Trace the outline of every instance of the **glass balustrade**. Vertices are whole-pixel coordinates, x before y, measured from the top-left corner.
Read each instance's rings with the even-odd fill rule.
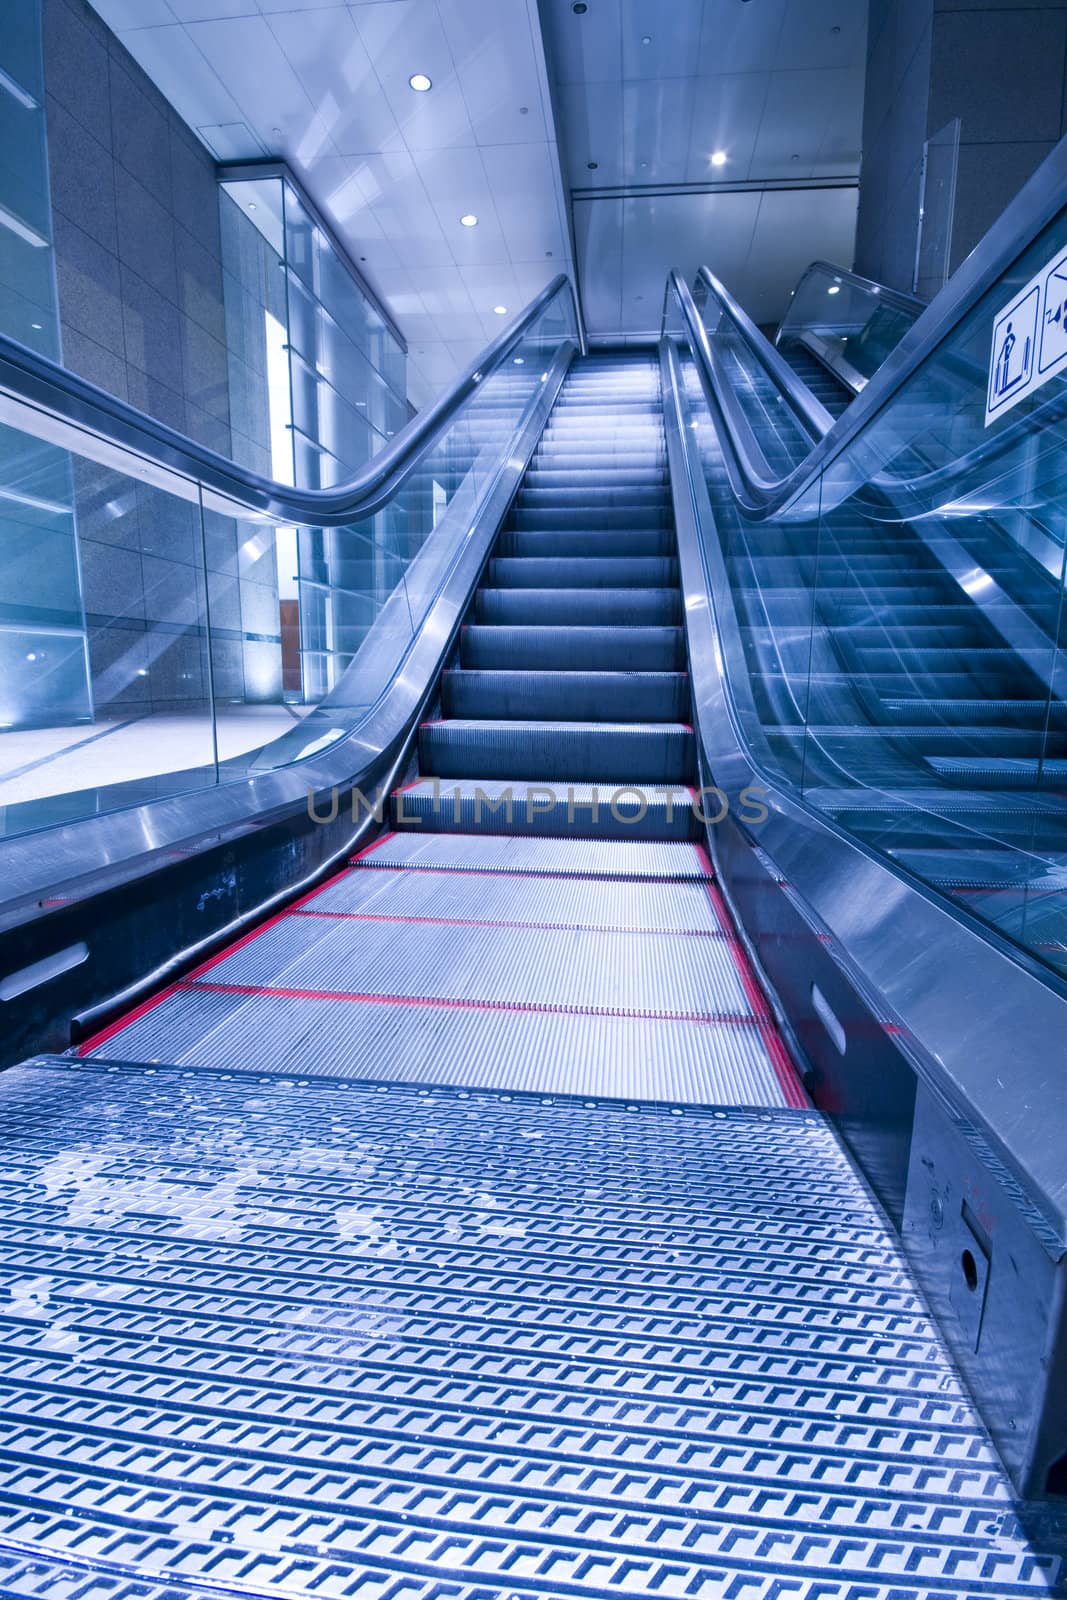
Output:
[[[76,536],[69,503],[51,500],[42,488],[41,462],[57,452],[13,428],[0,428],[0,508],[5,536],[0,557],[0,607],[18,610],[23,622],[0,661],[0,831],[9,836],[168,796],[180,795],[307,757],[353,733],[390,684],[467,539],[511,440],[538,394],[561,344],[577,336],[568,285],[548,300],[521,339],[484,378],[386,504],[367,520],[341,527],[284,525],[257,515],[225,515],[205,504],[197,482],[175,476],[176,493],[68,451],[78,510]],[[301,628],[287,630],[278,597],[308,590]],[[286,676],[319,685],[313,701],[297,703],[286,690]],[[83,593],[90,598],[84,635],[75,627]]]
[[[1059,375],[986,425],[995,323],[1015,294],[1067,244],[1067,217],[1060,218],[968,313],[852,439],[830,456],[821,475],[781,513],[765,522],[744,516],[737,506],[679,306],[669,301],[666,330],[676,345],[682,373],[691,457],[706,481],[712,514],[702,536],[717,546],[738,642],[726,663],[736,717],[756,764],[827,818],[1035,958],[1067,974],[1067,663],[1064,659],[1067,514],[1067,379]],[[746,416],[768,461],[786,470],[804,457],[758,363],[734,348]]]

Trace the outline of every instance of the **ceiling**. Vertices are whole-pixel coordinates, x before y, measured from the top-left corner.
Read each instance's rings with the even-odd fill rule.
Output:
[[[419,405],[437,393],[505,324],[493,307],[519,311],[556,271],[572,271],[572,236],[588,330],[603,337],[656,331],[667,269],[710,265],[761,324],[777,321],[803,268],[817,255],[851,264],[855,227],[867,8],[860,0],[589,0],[582,15],[564,1],[518,0],[91,0],[147,73],[221,161],[284,157],[329,219],[409,340],[411,398]],[[414,93],[408,79],[419,71],[433,79],[429,93]],[[476,228],[459,224],[465,212],[478,216]]]
[[[409,341],[409,388],[417,406],[433,396],[506,325],[494,306],[520,311],[555,273],[572,271],[565,206],[535,0],[371,0],[343,5],[324,0],[92,0],[97,10],[177,110],[221,161],[284,157],[330,220]],[[420,71],[433,80],[430,92],[415,93],[407,80]],[[459,218],[476,214],[478,226],[462,227]]]
[[[587,326],[592,334],[635,333],[657,327],[666,271],[674,265],[690,277],[701,263],[710,265],[760,324],[779,321],[800,271],[818,255],[850,266],[853,254],[865,66],[867,6],[856,0],[591,0],[579,15],[570,0],[541,0],[541,17],[554,96]],[[709,159],[717,150],[727,157],[718,167]]]

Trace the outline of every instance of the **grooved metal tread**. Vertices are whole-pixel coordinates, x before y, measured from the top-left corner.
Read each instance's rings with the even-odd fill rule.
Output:
[[[262,1074],[253,1042],[227,1073],[45,1058],[0,1077],[0,1395],[8,1469],[0,1478],[0,1592],[65,1600],[174,1600],[224,1594],[304,1600],[483,1600],[693,1596],[706,1600],[1005,1600],[1063,1591],[1058,1558],[1027,1545],[1007,1484],[883,1220],[820,1115],[447,1090]]]
[[[103,1043],[95,1054],[110,1059],[173,1063],[225,1070],[242,1067],[254,1040],[258,1071],[467,1087],[666,1100],[697,1105],[781,1106],[799,1101],[782,1065],[768,1050],[766,1029],[727,1022],[696,1022],[665,1018],[436,1004],[431,1001],[360,1003],[259,992],[250,994],[183,986]]]
[[[711,874],[706,861],[692,844],[682,843],[593,839],[531,839],[518,836],[480,834],[419,834],[393,833],[384,835],[360,859],[361,866],[368,868],[400,866],[413,869],[458,872],[485,872],[630,879],[653,878],[668,880],[708,878]],[[486,784],[489,791],[503,786]]]
[[[673,882],[541,876],[526,877],[516,873],[413,872],[398,868],[374,867],[372,857],[366,866],[358,865],[333,881],[302,908],[306,915],[339,914],[467,922],[520,923],[550,927],[594,927],[723,936],[724,931],[703,881]]]
[[[467,927],[461,940],[449,924],[415,920],[404,925],[402,935],[388,922],[347,920],[297,914],[283,916],[212,964],[195,983],[291,991],[297,995],[382,996],[466,1002],[475,1005],[680,1017],[752,1019],[754,1014],[727,941],[659,931],[642,932],[514,924],[504,937],[491,923]]]

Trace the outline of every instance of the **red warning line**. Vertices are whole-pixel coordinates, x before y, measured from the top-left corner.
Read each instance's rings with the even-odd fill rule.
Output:
[[[541,931],[579,931],[595,933],[632,934],[654,937],[675,936],[720,939],[727,937],[720,928],[685,928],[663,927],[655,928],[618,925],[495,919],[455,918],[431,915],[395,914],[323,909],[302,905],[291,908],[292,913],[302,916],[382,923],[494,928],[503,930],[526,929]]]
[[[709,877],[704,884],[728,943],[737,972],[750,1004],[765,1048],[788,1106],[795,1109],[808,1109],[811,1104],[781,1039],[768,1003],[749,960],[747,953],[736,932],[731,915],[716,882]],[[711,875],[713,868],[705,847],[697,844],[697,853]]]
[[[201,991],[329,1002],[361,1003],[516,1013],[586,1016],[635,1020],[677,1021],[701,1025],[722,1025],[763,1030],[763,1023],[758,1016],[735,1013],[709,1013],[542,1002],[530,1002],[398,994],[225,983],[220,981],[186,980],[172,986],[187,992]],[[806,1107],[806,1099],[797,1103]]]

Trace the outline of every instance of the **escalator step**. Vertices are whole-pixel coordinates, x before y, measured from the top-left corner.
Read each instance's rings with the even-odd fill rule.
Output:
[[[684,671],[686,666],[685,635],[681,627],[586,627],[578,626],[514,627],[471,624],[461,630],[460,656],[463,668],[613,671]]]
[[[673,529],[599,529],[506,531],[500,535],[494,552],[497,559],[512,558],[568,559],[577,557],[614,558],[672,558],[676,546]]]
[[[430,833],[540,836],[554,841],[627,842],[662,841],[697,841],[703,837],[703,826],[693,810],[691,793],[683,783],[673,784],[671,793],[661,793],[659,784],[643,785],[637,795],[624,779],[588,783],[459,777],[438,782],[424,778],[393,797],[392,820],[396,828],[417,830],[424,840]]]
[[[582,589],[482,588],[474,600],[477,621],[501,624],[523,624],[625,626],[648,624],[660,626],[680,623],[682,610],[679,591],[675,588],[632,588]]]
[[[386,834],[357,861],[361,871],[394,866],[436,872],[448,871],[593,878],[608,877],[621,881],[652,878],[672,881],[708,878],[712,873],[706,856],[687,843],[656,842],[639,839],[551,838],[532,840],[526,836],[508,837],[486,830],[464,836],[457,827],[446,838],[434,833],[405,832]],[[405,803],[414,809],[433,785],[417,785],[405,791]],[[442,790],[442,804],[452,811],[452,789],[464,785],[450,785]],[[679,810],[689,801],[688,790],[678,790],[676,798]],[[578,788],[574,797],[588,803],[592,791]],[[487,783],[485,790],[494,795],[506,786]]]
[[[492,586],[502,588],[526,588],[543,591],[584,589],[600,591],[632,587],[646,592],[677,586],[678,568],[676,559],[663,557],[588,556],[548,558],[492,558],[489,565],[489,581]]]
[[[537,720],[481,721],[449,719],[421,724],[418,737],[420,771],[446,778],[480,775],[495,778],[518,776],[525,780],[637,783],[689,782],[696,753],[692,729],[686,724],[556,723]]]
[[[686,719],[690,711],[689,680],[686,673],[619,671],[483,671],[459,669],[446,672],[442,678],[442,700],[445,717],[577,721],[678,722]]]

